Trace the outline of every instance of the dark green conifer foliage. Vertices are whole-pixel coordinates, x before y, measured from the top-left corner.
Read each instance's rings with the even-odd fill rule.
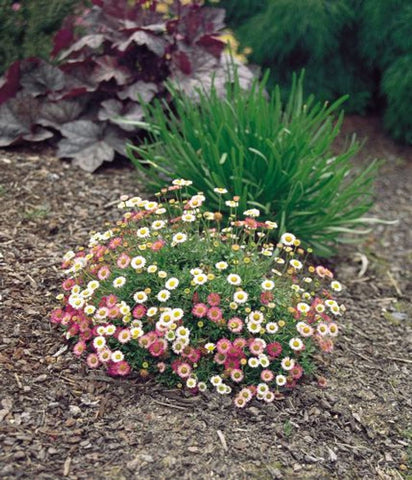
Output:
[[[227,22],[234,30],[243,47],[252,47],[250,61],[271,69],[271,84],[280,84],[282,90],[287,94],[293,72],[306,68],[305,89],[307,94],[312,93],[320,100],[332,100],[349,93],[349,99],[345,106],[346,111],[357,113],[383,110],[386,127],[394,138],[411,143],[412,109],[410,99],[412,88],[412,0],[268,0],[255,3],[250,0],[220,0],[219,5],[227,9]]]

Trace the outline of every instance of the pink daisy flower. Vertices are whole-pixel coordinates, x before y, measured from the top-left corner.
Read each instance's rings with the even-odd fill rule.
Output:
[[[192,370],[191,366],[187,363],[181,363],[177,368],[176,373],[182,378],[188,378],[190,375]]]
[[[259,339],[253,339],[249,344],[249,349],[252,354],[257,355],[263,353],[265,346],[261,340]]]
[[[63,290],[68,291],[70,291],[75,284],[75,281],[73,279],[69,278],[70,279],[66,279],[62,284],[62,286]]]
[[[273,343],[268,344],[266,348],[266,350],[268,354],[271,358],[275,358],[279,356],[280,355],[282,351],[282,347],[280,343],[276,342],[271,342]]]
[[[196,317],[198,318],[202,318],[205,317],[208,311],[208,307],[205,304],[201,303],[196,303],[193,308],[192,310],[192,314]]]
[[[225,354],[217,352],[214,356],[214,362],[220,365],[224,365],[224,362],[225,364],[227,358]]]
[[[222,310],[218,307],[212,307],[208,310],[207,315],[207,317],[212,321],[216,323],[220,321],[222,318]]]
[[[233,342],[233,344],[236,348],[243,349],[247,344],[247,340],[241,337],[240,338],[236,338]]]
[[[132,314],[134,318],[139,319],[143,318],[145,316],[147,309],[144,305],[140,304],[133,309]]]
[[[260,300],[262,304],[266,305],[269,303],[273,301],[274,297],[273,293],[269,291],[264,291],[266,292],[262,292],[260,296]]]
[[[78,341],[73,348],[73,353],[77,356],[81,356],[86,349],[86,345],[85,341]]]
[[[272,371],[267,369],[262,370],[262,371],[260,376],[262,381],[268,383],[270,382],[274,379],[274,375]]]
[[[242,370],[238,368],[235,368],[231,370],[230,375],[232,381],[237,382],[237,383],[242,381],[244,377],[244,374]]]
[[[152,334],[151,336],[151,332],[150,332],[146,334],[140,337],[139,337],[138,341],[140,346],[147,349],[156,341],[157,337],[157,335],[156,334],[154,339]]]
[[[238,369],[240,366],[240,361],[237,359],[232,357],[227,357],[225,362],[224,364],[225,370],[230,371],[231,371],[234,369]]]
[[[167,346],[167,342],[164,338],[160,338],[154,342],[150,345],[148,349],[151,355],[155,357],[158,357],[164,354],[166,350]]]
[[[100,362],[97,354],[95,353],[90,353],[87,358],[87,364],[89,367],[90,368],[97,368],[100,364]]]
[[[122,253],[117,260],[117,266],[122,269],[124,269],[128,267],[130,263],[131,259],[126,253]]]
[[[51,322],[57,324],[61,323],[62,318],[64,314],[63,310],[61,309],[57,309],[53,311],[51,315]]]
[[[236,317],[230,318],[227,325],[229,330],[234,333],[239,333],[242,331],[243,327],[243,322],[240,318]]]
[[[117,338],[119,342],[123,344],[128,343],[131,339],[131,334],[130,330],[126,328],[121,330],[117,333]]]
[[[220,353],[227,354],[227,353],[232,346],[232,345],[231,341],[225,338],[223,338],[218,341],[216,345],[217,349],[218,352]]]
[[[99,280],[103,281],[108,279],[111,273],[109,268],[106,266],[104,266],[100,268],[97,274]]]
[[[293,368],[290,370],[290,374],[293,378],[293,379],[297,380],[302,377],[303,373],[303,369],[300,364],[295,364]]]
[[[118,302],[118,299],[116,295],[112,294],[111,294],[106,297],[105,296],[106,306],[109,308],[115,307]]]
[[[120,315],[120,311],[118,306],[114,306],[114,307],[109,308],[108,313],[108,317],[111,319],[117,318]]]
[[[217,293],[213,293],[213,292],[208,295],[207,300],[208,304],[213,307],[214,306],[218,306],[220,303],[221,299],[219,294]]]
[[[114,367],[115,373],[116,374],[120,376],[125,376],[129,374],[131,370],[131,368],[129,364],[125,361],[123,360],[121,361],[116,363]]]
[[[113,250],[114,250],[122,244],[122,238],[118,237],[111,239],[111,241],[109,243],[109,248]]]
[[[241,396],[238,396],[234,398],[234,403],[237,408],[244,408],[246,406],[247,402],[245,398]]]
[[[99,350],[97,354],[100,361],[100,362],[105,363],[109,362],[110,361],[112,352],[111,351],[109,348],[106,347]]]

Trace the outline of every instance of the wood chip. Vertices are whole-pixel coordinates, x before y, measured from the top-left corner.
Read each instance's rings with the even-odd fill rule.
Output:
[[[70,456],[68,457],[67,457],[64,463],[63,470],[63,476],[66,477],[68,476],[70,471],[71,463],[72,460]]]
[[[222,431],[218,430],[216,432],[221,442],[223,448],[226,452],[228,450],[228,446],[224,435]]]

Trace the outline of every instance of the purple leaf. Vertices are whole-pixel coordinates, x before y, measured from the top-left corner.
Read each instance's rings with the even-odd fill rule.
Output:
[[[172,63],[171,68],[172,73],[171,80],[176,86],[190,97],[197,98],[199,89],[208,91],[213,85],[218,95],[223,97],[226,92],[226,85],[234,75],[234,70],[236,70],[239,78],[239,83],[242,88],[249,89],[253,83],[254,75],[248,68],[235,59],[228,55],[223,55],[221,59],[217,59],[212,55],[199,48],[191,48],[187,55],[188,59],[191,63],[192,69],[189,75],[184,73],[181,69],[179,63]]]
[[[119,100],[109,99],[101,103],[102,107],[98,113],[98,119],[103,121],[107,120],[117,125],[125,131],[134,131],[138,129],[136,126],[128,122],[137,122],[143,120],[144,114],[142,107],[138,104],[134,102],[130,102],[124,106]]]
[[[99,48],[103,43],[105,39],[104,34],[91,34],[83,37],[77,41],[69,48],[62,52],[59,58],[60,61],[68,57],[74,52],[78,52],[84,48],[87,47],[94,50]]]
[[[196,43],[197,45],[202,47],[208,52],[217,58],[221,58],[220,57],[225,47],[225,43],[217,38],[210,35],[203,35]]]
[[[36,122],[41,108],[41,104],[39,100],[29,95],[18,94],[16,97],[4,103],[0,107],[0,147],[10,146],[22,140],[33,141],[41,141],[54,136],[51,132],[40,127],[36,127]]]
[[[154,53],[160,57],[164,55],[165,51],[165,40],[161,37],[154,35],[149,32],[142,30],[137,30],[125,41],[118,42],[114,45],[120,52],[124,52],[133,43],[134,43],[140,46],[145,46]]]
[[[19,88],[20,72],[20,61],[15,61],[9,68],[3,77],[0,78],[0,104],[6,101],[15,96]]]
[[[121,100],[130,99],[136,101],[140,100],[144,103],[149,103],[153,98],[158,91],[157,84],[149,82],[137,81],[137,82],[127,87],[120,91],[117,95]]]
[[[53,92],[48,96],[51,101],[56,101],[84,95],[86,93],[96,91],[99,87],[98,83],[94,82],[92,78],[93,66],[89,64],[78,62],[80,63],[69,63],[61,66],[61,69],[66,75],[65,89],[59,92]]]
[[[67,48],[72,43],[74,38],[73,34],[73,30],[70,28],[61,28],[55,35],[53,39],[53,43],[54,45],[53,49],[51,53],[51,57],[54,58],[62,50]]]
[[[181,51],[176,53],[175,53],[172,58],[174,65],[185,75],[190,75],[192,72],[192,64],[187,54]]]
[[[22,61],[20,66],[21,78],[20,82],[25,92],[35,96],[44,95],[51,91],[57,91],[62,90],[65,84],[65,74],[59,69],[51,65],[40,59],[35,58],[31,58]]]
[[[99,57],[95,60],[96,66],[93,73],[93,81],[99,83],[105,81],[110,81],[111,79],[115,79],[116,83],[121,86],[127,84],[131,78],[131,74],[126,67],[119,66],[116,58],[108,55],[103,56]]]
[[[102,124],[86,120],[79,120],[65,124],[61,129],[61,132],[65,138],[59,142],[59,148],[58,153],[59,157],[70,157],[74,159],[73,164],[79,166],[86,171],[93,172],[105,161],[112,161],[116,151],[125,155],[125,143],[126,139],[116,127],[106,127]]]
[[[40,116],[37,122],[40,125],[48,127],[52,127],[58,129],[64,124],[76,120],[80,115],[84,107],[84,102],[77,100],[62,100],[55,103],[51,102],[44,104],[41,110]]]

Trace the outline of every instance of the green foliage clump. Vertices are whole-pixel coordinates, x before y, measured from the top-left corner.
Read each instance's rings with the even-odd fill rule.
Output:
[[[65,17],[74,11],[79,4],[83,4],[82,0],[27,0],[20,2],[14,2],[10,0],[0,0],[0,75],[5,72],[8,66],[16,60],[34,56],[48,59],[52,48],[52,36],[59,28]]]
[[[211,93],[199,92],[198,102],[175,93],[174,109],[158,103],[149,108],[150,123],[145,125],[150,132],[154,143],[128,149],[131,159],[147,175],[149,187],[158,190],[166,177],[185,177],[193,182],[193,191],[203,191],[213,202],[207,207],[213,210],[220,206],[220,198],[212,189],[217,186],[228,188],[230,194],[241,197],[239,208],[241,212],[252,206],[260,209],[263,218],[277,220],[279,232],[292,231],[307,245],[313,246],[318,254],[326,255],[332,252],[331,246],[363,221],[362,217],[372,204],[372,186],[375,162],[361,172],[354,173],[350,160],[360,147],[354,140],[342,153],[335,155],[330,147],[339,132],[343,117],[342,113],[334,117],[345,98],[340,99],[331,105],[314,101],[313,96],[304,99],[302,78],[294,78],[288,102],[282,103],[279,87],[275,88],[269,99],[265,93],[265,82],[257,84],[248,92],[242,91],[237,81],[227,89],[226,98],[220,98],[213,89]],[[142,158],[134,158],[134,151]]]
[[[216,2],[221,5],[217,5],[224,8],[226,12],[226,16],[231,26],[234,27],[241,25],[251,17],[251,16],[260,12],[267,8],[270,3],[270,0],[225,0],[221,1],[217,0],[210,0],[206,3],[216,6]]]

